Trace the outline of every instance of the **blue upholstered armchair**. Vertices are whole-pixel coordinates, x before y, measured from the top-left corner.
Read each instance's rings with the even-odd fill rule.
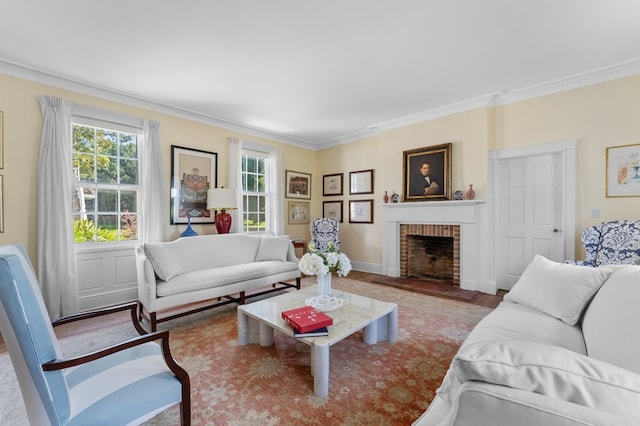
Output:
[[[629,264],[640,264],[640,221],[627,220],[623,221],[611,221],[592,226],[584,230],[581,235],[581,239],[585,249],[586,254],[584,261],[567,260],[565,263],[594,267],[602,265]]]
[[[339,222],[333,218],[317,218],[312,220],[310,225],[311,237],[311,243],[313,243],[318,250],[327,250],[329,242],[334,242],[337,249],[339,249]]]
[[[180,403],[182,424],[190,425],[190,383],[188,373],[174,361],[169,350],[168,331],[148,333],[140,326],[135,303],[93,312],[83,313],[50,322],[33,268],[23,246],[0,246],[0,328],[19,382],[30,424],[35,425],[112,425],[139,424],[172,406]],[[142,335],[98,351],[72,358],[63,358],[53,326],[125,310],[130,310],[135,329]]]

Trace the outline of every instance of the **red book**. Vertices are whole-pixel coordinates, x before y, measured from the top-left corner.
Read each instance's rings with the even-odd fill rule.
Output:
[[[288,310],[282,312],[282,318],[293,328],[302,333],[333,325],[333,318],[311,306],[304,306],[304,307]]]

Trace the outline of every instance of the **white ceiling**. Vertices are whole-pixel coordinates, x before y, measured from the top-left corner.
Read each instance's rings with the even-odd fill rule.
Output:
[[[353,140],[448,109],[499,102],[510,95],[537,88],[554,91],[595,77],[603,79],[640,72],[640,0],[283,0],[145,0],[0,0],[0,72],[69,86],[174,113],[234,129],[312,148]]]

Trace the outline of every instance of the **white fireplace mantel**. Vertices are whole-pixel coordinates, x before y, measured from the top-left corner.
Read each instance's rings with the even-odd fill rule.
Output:
[[[483,222],[483,212],[487,202],[480,200],[463,200],[459,201],[438,201],[382,204],[383,233],[382,238],[382,273],[388,276],[395,277],[400,277],[400,224],[448,224],[460,226],[460,287],[464,289],[475,290],[486,292],[486,285],[481,278],[486,268],[486,262],[482,245],[481,231]]]

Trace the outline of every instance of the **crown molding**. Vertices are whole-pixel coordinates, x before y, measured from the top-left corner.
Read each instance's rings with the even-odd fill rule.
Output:
[[[640,58],[633,60],[523,88],[496,92],[371,125],[366,128],[344,135],[318,142],[292,137],[243,124],[226,120],[170,105],[161,104],[154,101],[129,94],[47,73],[16,64],[0,60],[0,73],[113,101],[162,113],[262,138],[311,150],[319,150],[368,138],[379,135],[384,131],[407,126],[478,108],[499,106],[535,98],[634,75],[640,74]]]
[[[0,73],[27,80],[60,88],[120,103],[202,123],[246,134],[312,150],[318,149],[313,142],[287,136],[246,125],[226,120],[177,107],[160,103],[133,95],[51,74],[16,64],[0,60]]]

